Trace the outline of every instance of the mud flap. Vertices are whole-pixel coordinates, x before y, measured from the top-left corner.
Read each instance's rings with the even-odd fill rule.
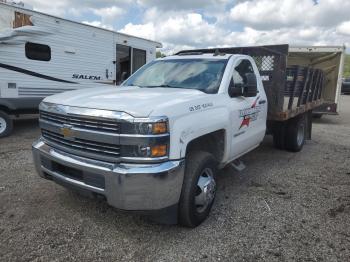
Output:
[[[313,114],[312,110],[310,110],[305,113],[306,121],[307,128],[306,129],[305,139],[307,140],[311,140],[312,134],[312,124]]]

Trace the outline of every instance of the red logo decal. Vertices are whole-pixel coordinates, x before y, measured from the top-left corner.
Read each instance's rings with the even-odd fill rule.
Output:
[[[242,116],[243,118],[243,119],[239,129],[240,129],[245,126],[249,127],[249,126],[251,119],[251,114],[252,116],[251,110],[247,109],[247,110],[241,110],[241,118]],[[256,108],[257,103],[260,97],[258,97],[254,102],[251,107],[250,109],[252,109]],[[243,114],[242,111],[244,112]]]

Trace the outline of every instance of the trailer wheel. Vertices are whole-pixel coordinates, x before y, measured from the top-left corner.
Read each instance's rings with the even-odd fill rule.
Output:
[[[179,223],[184,226],[194,228],[200,224],[208,217],[216,195],[216,184],[215,177],[217,170],[216,162],[213,156],[207,152],[199,151],[193,151],[195,152],[190,152],[186,158],[186,162],[185,175],[180,199],[179,206]]]
[[[0,138],[5,137],[11,134],[11,133],[13,129],[13,120],[9,117],[10,116],[2,111],[0,111]]]
[[[285,122],[281,122],[275,121],[273,127],[273,141],[275,148],[282,150],[286,149],[285,148],[285,141],[286,131],[285,133],[286,127]]]
[[[307,127],[305,115],[300,115],[300,116],[290,119],[287,124],[286,135],[286,142],[285,140],[287,150],[293,152],[298,152],[303,148],[305,141],[305,136]]]

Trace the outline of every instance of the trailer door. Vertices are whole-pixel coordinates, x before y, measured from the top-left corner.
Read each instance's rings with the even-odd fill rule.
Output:
[[[116,55],[116,81],[117,85],[121,84],[121,82],[130,76],[131,70],[131,47],[123,45],[117,44],[116,49],[117,50]]]
[[[146,51],[141,49],[133,48],[132,52],[133,60],[132,66],[133,68],[132,73],[136,72],[139,68],[146,64]]]

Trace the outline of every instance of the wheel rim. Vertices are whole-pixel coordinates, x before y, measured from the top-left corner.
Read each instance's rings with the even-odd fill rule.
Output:
[[[213,171],[209,168],[205,168],[199,177],[197,184],[197,190],[195,198],[196,211],[200,213],[206,210],[208,206],[212,203],[215,197],[216,189],[216,184]]]
[[[304,140],[305,131],[305,127],[304,124],[300,124],[298,129],[297,138],[297,142],[299,146],[301,146]]]
[[[5,120],[6,119],[4,119],[0,117],[0,134],[4,132],[5,132],[6,128],[7,128],[7,124]]]

